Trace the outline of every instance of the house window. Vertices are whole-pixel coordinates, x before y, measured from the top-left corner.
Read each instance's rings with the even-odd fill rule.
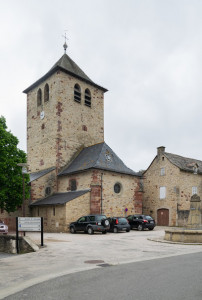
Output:
[[[46,84],[44,90],[44,102],[45,102],[49,101],[49,86],[50,85]]]
[[[91,107],[91,95],[89,89],[86,89],[85,92],[85,105]]]
[[[162,187],[160,187],[160,199],[165,199],[166,197],[166,187],[164,186]]]
[[[118,194],[119,193],[121,192],[121,184],[120,183],[116,183],[114,186],[114,192]]]
[[[76,180],[75,179],[71,179],[70,182],[70,189],[71,191],[75,191],[77,188],[76,184]]]
[[[165,174],[165,168],[161,168],[160,173],[161,176],[164,176]]]
[[[192,195],[197,194],[197,188],[198,187],[194,186],[192,188]]]
[[[41,106],[42,102],[42,92],[40,88],[37,93],[37,106]]]
[[[79,103],[81,103],[81,90],[79,85],[77,84],[75,84],[74,89],[74,100]]]

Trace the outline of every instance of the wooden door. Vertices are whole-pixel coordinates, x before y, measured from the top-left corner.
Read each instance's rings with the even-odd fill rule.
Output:
[[[160,226],[169,226],[169,210],[167,209],[160,209],[158,210],[157,211],[157,225]]]

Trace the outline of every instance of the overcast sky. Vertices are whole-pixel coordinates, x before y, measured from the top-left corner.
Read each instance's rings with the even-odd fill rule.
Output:
[[[19,148],[26,151],[26,95],[21,92],[46,73],[63,54],[64,33],[67,29],[68,45],[67,53],[93,81],[109,90],[105,95],[105,141],[124,162],[129,167],[136,171],[147,168],[155,156],[157,146],[165,146],[167,152],[202,160],[202,140],[201,136],[202,100],[202,0],[196,0],[65,0],[0,0],[0,62],[1,66],[0,79],[0,114],[6,118],[8,127],[19,140]]]

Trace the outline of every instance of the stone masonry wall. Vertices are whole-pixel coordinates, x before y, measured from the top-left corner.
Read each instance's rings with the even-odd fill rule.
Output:
[[[43,206],[33,207],[31,210],[32,217],[43,217],[44,223],[44,231],[47,232],[63,232],[67,231],[66,228],[66,214],[65,205],[58,205],[52,206],[54,205],[50,205],[48,206]]]
[[[78,220],[81,216],[90,214],[90,192],[89,192],[77,198],[70,201],[66,204],[66,231],[69,231],[69,224],[74,221]]]
[[[91,188],[91,213],[101,213],[101,175],[102,173],[102,196],[103,202],[102,200],[103,213],[109,216],[118,215],[122,216],[125,215],[125,208],[129,209],[128,210],[128,214],[137,213],[142,213],[142,194],[140,191],[139,183],[139,179],[133,176],[112,172],[97,170],[89,171],[69,176],[64,176],[59,178],[59,192],[65,192],[69,190],[69,182],[71,179],[75,179],[77,183],[77,190],[81,190]],[[122,187],[121,191],[118,195],[114,191],[114,183],[120,183]]]
[[[54,170],[36,180],[34,180],[31,184],[31,190],[30,194],[31,196],[30,203],[43,198],[46,196],[45,192],[47,187],[50,187],[51,189],[51,193],[55,192],[57,191],[56,180],[56,171]]]
[[[81,146],[89,146],[104,141],[104,136],[103,95],[102,91],[88,84],[65,73],[59,71],[28,93],[27,98],[27,140],[28,162],[30,171],[33,172],[55,166],[59,169],[66,164]],[[40,87],[42,91],[42,96],[44,96],[44,87],[47,82],[49,86],[49,101],[46,102],[42,101],[42,105],[37,108],[37,92]],[[74,86],[77,82],[81,88],[81,103],[74,102]],[[84,105],[84,92],[87,87],[91,93],[91,107]],[[40,111],[44,111],[44,119],[40,118]]]
[[[170,162],[163,154],[157,156],[148,169],[144,175],[144,182],[143,205],[143,214],[149,214],[157,220],[157,210],[163,208],[169,209],[169,226],[175,226],[181,225],[186,222],[187,218],[187,211],[190,207],[190,201],[192,194],[192,186],[198,186],[198,192],[202,197],[202,176],[182,171],[177,167]],[[164,186],[166,187],[166,199],[160,199],[160,187]],[[165,168],[165,175],[161,175],[161,168]]]

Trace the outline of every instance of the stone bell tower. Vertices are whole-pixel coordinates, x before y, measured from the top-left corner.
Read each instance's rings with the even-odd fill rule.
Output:
[[[107,90],[93,82],[66,53],[67,46],[65,41],[64,48],[64,54],[53,66],[47,73],[26,89],[24,91],[27,95],[27,148],[29,168],[31,172],[41,171],[50,167],[54,167],[58,170],[69,162],[77,152],[84,147],[90,146],[104,141],[104,94]]]

